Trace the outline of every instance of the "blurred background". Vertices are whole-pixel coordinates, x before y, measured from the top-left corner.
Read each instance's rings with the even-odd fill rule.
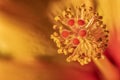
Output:
[[[120,31],[120,22],[119,24],[120,18],[120,8],[119,10],[120,4],[119,6],[120,2],[119,0],[78,0],[79,4],[83,3],[83,2],[87,4],[89,6],[93,6],[95,11],[98,11],[103,17],[103,21],[107,24],[108,28],[110,31],[110,35],[108,47],[105,52],[106,59],[93,62],[84,66],[82,66],[78,63],[74,62],[68,64],[65,60],[65,56],[57,54],[57,50],[56,46],[52,40],[50,40],[50,35],[53,31],[52,27],[53,23],[52,18],[60,11],[66,7],[71,5],[72,4],[77,4],[72,0],[65,0],[67,1],[61,0],[0,0],[0,80],[120,80],[120,53],[119,49],[120,47],[120,39],[119,35]]]

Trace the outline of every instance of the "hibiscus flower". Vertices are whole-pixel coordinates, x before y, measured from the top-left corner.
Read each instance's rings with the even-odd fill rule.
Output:
[[[77,4],[74,0],[66,0],[68,1],[60,0],[43,0],[45,1],[39,0],[0,0],[0,80],[119,80],[120,78],[120,57],[119,59],[120,53],[119,49],[120,45],[120,41],[119,32],[120,34],[119,25],[119,19],[120,19],[119,15],[120,11],[119,8],[120,1],[116,0],[96,0],[98,1],[92,0],[79,0]],[[95,60],[83,66],[82,66],[77,62],[73,62],[67,63],[65,59],[66,57],[63,55],[58,55],[56,46],[49,37],[53,31],[52,26],[53,25],[52,20],[53,16],[66,6],[66,7],[70,5],[71,1],[73,6],[74,5],[78,5],[79,2],[84,3],[88,6],[92,6],[96,12],[97,11],[102,17],[103,15],[103,20],[110,32],[109,35],[109,39],[108,46],[107,48],[103,54],[106,58],[102,59]],[[74,40],[76,41],[74,43],[78,44],[78,41]],[[83,24],[83,22],[79,21],[80,24]],[[62,36],[66,37],[66,34]],[[53,13],[51,15],[51,12],[55,12]],[[70,24],[72,24],[71,21]]]

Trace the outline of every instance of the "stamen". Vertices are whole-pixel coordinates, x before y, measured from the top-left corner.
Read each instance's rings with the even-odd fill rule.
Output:
[[[54,28],[52,29],[56,30],[51,36],[51,38],[56,44],[58,48],[58,53],[61,54],[67,55],[69,54],[68,58],[66,60],[68,61],[66,62],[77,61],[82,65],[83,65],[87,64],[92,61],[92,59],[98,60],[96,59],[104,58],[103,55],[102,55],[107,46],[109,34],[109,30],[108,32],[107,27],[102,20],[103,17],[101,16],[96,12],[95,13],[92,7],[87,8],[84,3],[84,5],[75,7],[74,9],[72,8],[68,8],[61,13],[63,15],[61,16],[57,16],[55,17],[55,21],[58,23],[52,27]]]

